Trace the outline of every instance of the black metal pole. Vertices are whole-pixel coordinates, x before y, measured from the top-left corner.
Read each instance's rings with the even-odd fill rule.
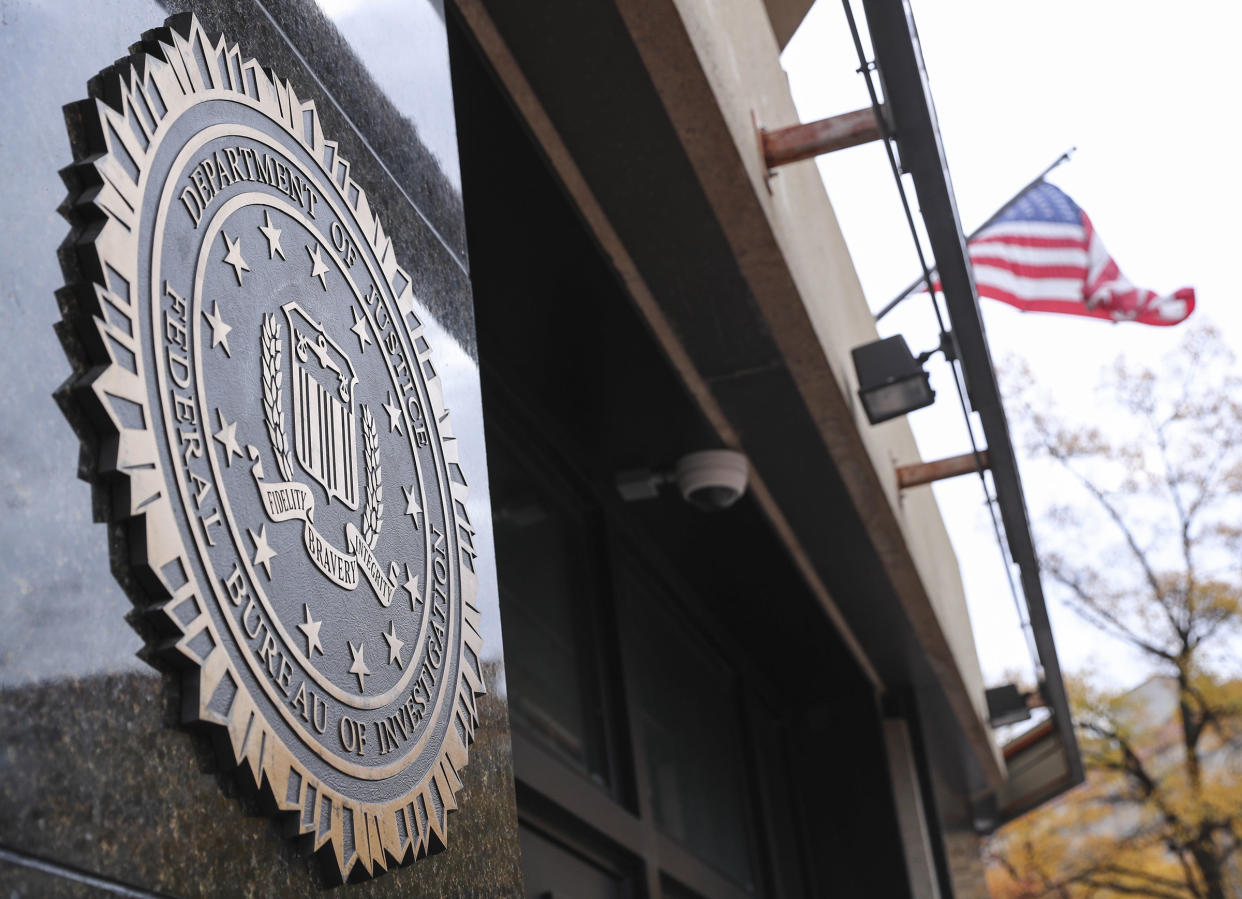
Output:
[[[1043,180],[1050,172],[1063,163],[1069,160],[1076,147],[1071,147],[1016,193],[990,216],[987,220],[968,235],[966,239],[967,243],[992,224],[1029,190]],[[874,316],[876,321],[880,320],[904,300],[925,284],[926,279],[922,275],[912,281],[908,286]]]

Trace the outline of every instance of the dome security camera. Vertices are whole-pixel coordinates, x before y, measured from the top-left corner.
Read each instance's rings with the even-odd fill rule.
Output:
[[[748,463],[745,454],[731,450],[707,450],[687,454],[677,462],[673,477],[683,498],[692,505],[705,511],[724,510],[732,505],[745,493],[748,476]]]

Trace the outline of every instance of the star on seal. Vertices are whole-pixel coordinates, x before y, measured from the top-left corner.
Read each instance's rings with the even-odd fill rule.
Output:
[[[390,432],[394,431],[400,434],[403,433],[402,427],[401,408],[393,403],[391,391],[388,391],[387,400],[382,406],[389,417]]]
[[[224,418],[222,410],[217,407],[217,417],[220,429],[212,436],[225,447],[227,467],[231,467],[233,456],[244,457],[236,436],[237,423],[228,421]]]
[[[223,261],[233,267],[238,286],[242,286],[242,271],[248,272],[252,271],[241,254],[240,238],[232,240],[227,233],[222,231],[222,235],[228,249],[227,253]]]
[[[359,344],[359,352],[365,352],[366,346],[370,345],[372,341],[367,332],[367,322],[365,318],[359,316],[356,308],[351,305],[351,311],[354,320],[354,324],[350,329],[357,337]]]
[[[359,687],[359,692],[364,692],[364,677],[371,674],[370,670],[367,666],[364,658],[365,646],[363,643],[356,646],[351,642],[348,643],[353,662],[349,670],[350,673],[357,676]]]
[[[256,536],[254,530],[247,529],[255,546],[255,554],[252,564],[263,566],[269,580],[271,580],[271,561],[278,554],[270,547],[267,536],[266,524],[263,524]]]
[[[297,628],[303,631],[307,644],[306,656],[309,660],[316,650],[322,655],[323,649],[320,639],[320,629],[323,622],[314,620],[309,610],[309,606],[304,604],[304,623],[298,624]]]
[[[269,259],[274,259],[278,253],[283,261],[286,258],[280,243],[281,230],[274,227],[271,220],[270,210],[265,210],[265,226],[259,226],[260,231],[268,241]]]
[[[406,644],[396,636],[395,622],[390,622],[390,631],[383,634],[388,644],[389,656],[389,664],[395,663],[399,668],[404,667],[400,654],[402,649]]]
[[[232,329],[224,320],[219,310],[219,302],[213,302],[213,311],[209,315],[204,309],[202,313],[209,323],[212,330],[212,347],[222,346],[226,356],[232,357],[228,341],[228,336]]]
[[[311,277],[318,277],[325,292],[327,289],[326,274],[327,276],[329,269],[322,259],[320,246],[316,243],[313,252],[308,244],[306,248],[312,262]]]

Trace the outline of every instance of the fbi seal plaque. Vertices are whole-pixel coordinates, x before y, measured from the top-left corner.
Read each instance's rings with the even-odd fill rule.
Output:
[[[76,162],[64,172],[71,195],[63,208],[74,228],[60,255],[66,275],[61,333],[76,370],[61,394],[83,425],[85,463],[123,553],[118,573],[139,608],[136,620],[152,651],[182,669],[182,719],[212,732],[223,764],[238,771],[340,880],[372,876],[443,847],[484,690],[467,490],[412,277],[396,260],[393,244],[335,142],[324,137],[315,104],[187,15],[143,36],[129,56],[91,82],[91,98],[66,110]]]

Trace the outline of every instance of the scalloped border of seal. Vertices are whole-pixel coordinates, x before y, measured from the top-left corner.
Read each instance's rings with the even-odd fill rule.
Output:
[[[477,699],[484,694],[477,578],[462,554],[474,555],[471,526],[452,507],[464,508],[468,493],[435,367],[423,376],[438,426],[451,500],[447,513],[457,538],[462,628],[453,718],[428,776],[408,794],[377,804],[356,803],[323,786],[276,736],[240,682],[200,596],[185,578],[187,553],[173,511],[151,421],[143,356],[139,347],[138,244],[142,174],[170,124],[200,101],[223,98],[250,105],[302,144],[336,190],[370,244],[402,312],[416,315],[411,277],[397,264],[391,241],[333,141],[324,139],[315,103],[298,97],[293,87],[219,36],[214,43],[193,14],[175,15],[129,48],[131,54],[90,80],[87,99],[65,107],[75,162],[60,173],[70,193],[60,210],[73,227],[59,254],[67,286],[57,293],[63,318],[57,329],[75,372],[56,394],[83,442],[80,475],[94,485],[96,518],[110,522],[114,573],[141,613],[133,623],[155,655],[181,669],[182,725],[207,727],[221,760],[257,791],[262,805],[284,820],[288,832],[321,857],[328,877],[343,881],[369,878],[446,848],[448,820],[479,721]],[[123,408],[142,407],[143,427],[127,428]],[[422,324],[407,331],[412,347],[421,339]],[[229,677],[237,688],[228,696]]]

